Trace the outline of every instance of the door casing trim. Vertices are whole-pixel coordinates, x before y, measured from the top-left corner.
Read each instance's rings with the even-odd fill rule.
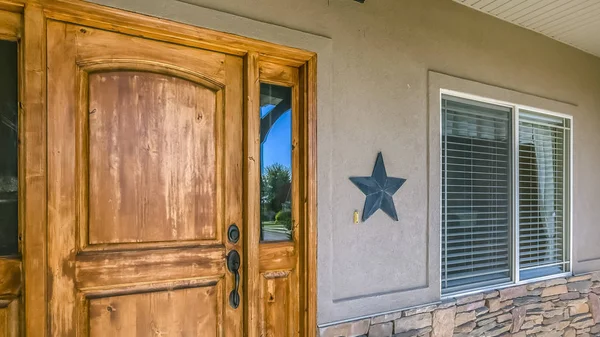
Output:
[[[22,196],[20,210],[23,238],[22,250],[24,279],[23,296],[24,308],[22,314],[26,337],[44,337],[49,335],[47,255],[47,192],[46,49],[46,20],[57,20],[155,40],[215,51],[247,58],[260,55],[261,60],[298,68],[304,77],[303,110],[305,125],[303,144],[304,178],[304,243],[301,250],[303,270],[297,271],[304,275],[302,309],[306,314],[301,326],[303,336],[316,337],[317,315],[317,150],[317,84],[317,55],[313,52],[189,25],[76,0],[0,0],[0,9],[23,14],[24,33],[19,38],[22,45],[21,82],[20,104],[22,111],[20,152],[22,168]],[[248,336],[255,335],[249,331]]]

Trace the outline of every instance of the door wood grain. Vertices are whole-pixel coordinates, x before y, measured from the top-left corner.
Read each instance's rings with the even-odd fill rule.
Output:
[[[241,191],[242,127],[242,58],[129,36],[55,21],[48,21],[48,169],[49,179],[48,256],[50,271],[50,336],[241,336],[243,308],[231,309],[228,299],[234,280],[225,267],[227,253],[234,249],[242,251],[242,243],[232,244],[226,240],[226,223],[242,223]]]

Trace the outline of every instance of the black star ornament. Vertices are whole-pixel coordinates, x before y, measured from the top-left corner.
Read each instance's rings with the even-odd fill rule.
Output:
[[[362,221],[365,221],[379,209],[380,209],[397,222],[398,218],[392,196],[393,196],[407,180],[402,178],[388,177],[386,171],[383,159],[381,152],[379,152],[376,161],[371,177],[351,177],[350,179],[366,196],[362,217]]]

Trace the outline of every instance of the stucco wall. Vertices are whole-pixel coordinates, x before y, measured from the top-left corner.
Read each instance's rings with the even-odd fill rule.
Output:
[[[573,105],[574,123],[574,268],[576,273],[600,269],[600,207],[596,206],[600,193],[600,179],[597,174],[600,161],[600,73],[600,59],[534,33],[471,10],[447,0],[367,0],[363,6],[351,0],[138,0],[94,0],[99,3],[205,27],[313,50],[319,53],[318,169],[319,185],[318,227],[319,231],[318,286],[319,324],[432,302],[439,300],[439,256],[432,256],[430,248],[428,173],[428,71],[434,71]],[[352,224],[352,212],[363,207],[364,195],[347,180],[351,175],[369,175],[378,151],[382,151],[389,174],[409,179],[394,198],[401,221],[395,223],[380,211],[364,224]]]

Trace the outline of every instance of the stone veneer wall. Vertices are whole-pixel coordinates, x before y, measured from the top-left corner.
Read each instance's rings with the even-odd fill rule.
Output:
[[[406,310],[319,329],[320,337],[395,337],[424,336],[428,337],[509,336],[521,337],[532,336],[564,336],[568,337],[581,336],[600,336],[600,272],[567,278],[560,278],[457,298],[440,303]]]

